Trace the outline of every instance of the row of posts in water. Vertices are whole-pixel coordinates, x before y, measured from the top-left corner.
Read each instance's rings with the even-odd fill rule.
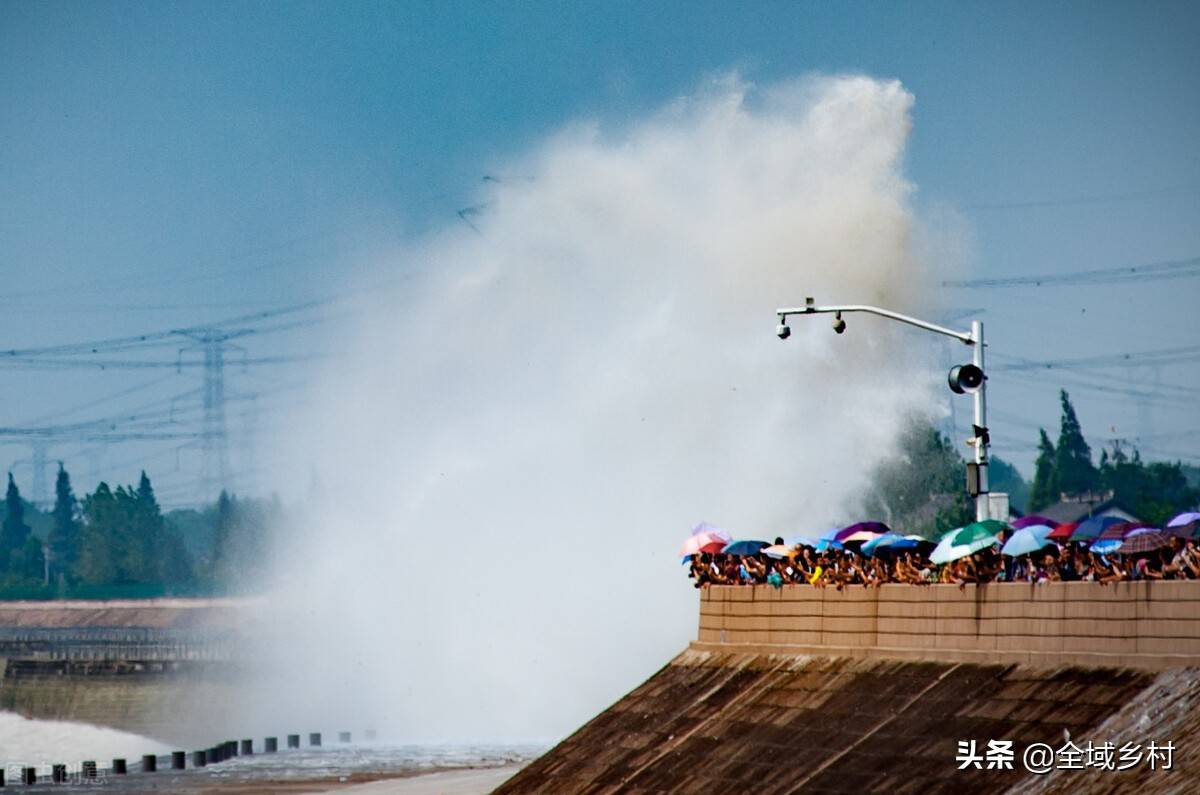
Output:
[[[200,768],[225,761],[238,756],[249,756],[254,754],[253,739],[243,739],[239,741],[229,740],[206,749],[191,751],[191,768]],[[184,751],[173,751],[170,755],[170,770],[187,770],[188,753]],[[64,764],[53,764],[51,768],[50,782],[60,784],[68,782],[68,767]],[[83,779],[96,779],[100,773],[95,760],[83,761],[78,775]],[[39,778],[36,767],[21,767],[21,783],[28,786],[36,785]],[[158,756],[149,753],[141,758],[141,772],[153,773],[158,771]],[[116,757],[112,762],[111,773],[116,776],[129,774],[128,760]],[[278,737],[265,737],[262,750],[264,754],[278,752]],[[287,749],[297,749],[301,748],[301,734],[290,734],[286,736]],[[315,732],[308,735],[309,747],[322,747],[322,733]],[[351,731],[338,732],[338,742],[349,743],[352,739]],[[373,741],[376,737],[374,730],[366,730],[365,735],[367,741]],[[0,767],[0,788],[6,785],[4,768]]]

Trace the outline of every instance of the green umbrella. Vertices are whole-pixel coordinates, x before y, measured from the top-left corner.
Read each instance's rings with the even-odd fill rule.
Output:
[[[1008,525],[997,520],[990,519],[972,523],[962,528],[951,531],[942,537],[943,542],[949,538],[949,545],[958,546],[967,545],[983,539],[995,536],[1003,530],[1010,529]]]

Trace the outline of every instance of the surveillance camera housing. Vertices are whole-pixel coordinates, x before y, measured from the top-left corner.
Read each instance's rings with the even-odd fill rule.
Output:
[[[791,333],[790,327],[786,324],[781,323],[777,327],[777,336],[781,339],[786,339],[790,337]]]
[[[846,329],[846,322],[842,319],[840,311],[835,315],[835,319],[832,326],[834,331],[838,334],[842,334]]]

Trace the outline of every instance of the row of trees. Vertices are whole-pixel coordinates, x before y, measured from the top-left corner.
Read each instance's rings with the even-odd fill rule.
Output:
[[[1033,483],[1027,483],[1016,468],[996,455],[991,457],[989,469],[990,490],[1010,494],[1010,504],[1020,512],[1031,513],[1068,497],[1112,492],[1119,503],[1145,521],[1158,525],[1200,503],[1200,491],[1195,482],[1197,471],[1178,462],[1143,462],[1136,448],[1130,453],[1118,442],[1102,452],[1096,465],[1067,392],[1062,390],[1060,432],[1055,444],[1042,428]],[[858,510],[862,516],[881,519],[898,531],[933,536],[970,522],[974,516],[973,502],[965,492],[964,461],[952,441],[940,433],[928,419],[913,417],[900,436],[898,454],[876,467]]]
[[[60,464],[54,507],[47,517],[24,501],[10,473],[0,531],[0,585],[19,586],[53,585],[59,587],[88,586],[243,587],[264,574],[271,528],[278,525],[282,512],[277,501],[240,500],[223,492],[215,504],[202,509],[162,513],[149,477],[143,472],[136,487],[119,485],[114,489],[104,482],[81,500],[75,498],[68,472]],[[49,527],[39,539],[29,524],[30,517]]]
[[[1052,442],[1044,429],[1039,429],[1038,454],[1028,508],[1033,512],[1057,502],[1064,496],[1112,493],[1115,500],[1143,520],[1153,524],[1161,524],[1179,512],[1195,506],[1200,499],[1200,490],[1191,482],[1181,462],[1143,462],[1136,447],[1130,454],[1120,442],[1114,442],[1111,449],[1102,449],[1098,465],[1093,462],[1091,449],[1086,441],[1067,391],[1060,391],[1061,410],[1060,429],[1057,443]]]

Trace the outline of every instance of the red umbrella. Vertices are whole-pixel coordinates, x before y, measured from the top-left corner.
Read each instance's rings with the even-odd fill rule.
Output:
[[[702,532],[685,540],[679,554],[684,557],[705,552],[720,552],[726,544],[726,540],[710,533]]]
[[[1069,540],[1071,535],[1078,526],[1078,523],[1069,523],[1061,524],[1052,531],[1048,536],[1049,539],[1059,543],[1065,543]]]

